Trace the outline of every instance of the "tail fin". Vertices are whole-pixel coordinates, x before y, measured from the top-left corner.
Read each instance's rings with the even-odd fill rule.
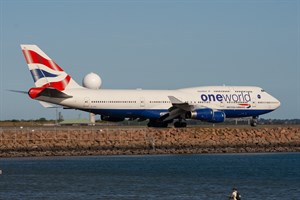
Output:
[[[36,87],[41,88],[54,88],[60,91],[67,89],[74,88],[81,88],[81,86],[76,83],[68,74],[49,57],[36,45],[26,45],[22,44],[21,47],[30,71],[32,75]]]

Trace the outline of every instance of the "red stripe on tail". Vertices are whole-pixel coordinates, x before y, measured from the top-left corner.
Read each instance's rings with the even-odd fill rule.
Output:
[[[56,71],[63,71],[54,61],[50,60],[47,59],[43,57],[37,53],[31,50],[22,50],[24,55],[26,59],[27,64],[42,64]]]

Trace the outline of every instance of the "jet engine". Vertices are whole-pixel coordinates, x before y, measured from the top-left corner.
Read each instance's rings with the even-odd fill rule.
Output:
[[[207,122],[217,123],[224,122],[224,121],[226,117],[224,112],[220,111],[215,111],[214,114],[213,118]]]
[[[84,88],[85,87],[91,89],[100,89],[102,82],[100,76],[99,76],[96,74],[92,72],[88,74],[83,78],[82,84]]]
[[[221,111],[213,111],[212,109],[206,108],[207,109],[203,109],[195,111],[188,112],[186,115],[186,118],[191,119],[195,119],[199,120],[204,121],[215,123],[223,122],[225,119],[225,113]]]

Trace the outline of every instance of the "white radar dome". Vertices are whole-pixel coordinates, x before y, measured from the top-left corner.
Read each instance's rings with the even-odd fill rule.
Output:
[[[85,87],[91,89],[100,89],[102,83],[101,79],[97,74],[93,73],[90,73],[86,75],[83,79],[82,83],[83,87]]]

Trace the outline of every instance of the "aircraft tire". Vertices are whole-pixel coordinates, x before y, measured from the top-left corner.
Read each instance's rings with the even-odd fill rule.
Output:
[[[258,123],[257,117],[253,117],[253,119],[251,119],[250,124],[252,127],[256,127]]]
[[[254,121],[249,124],[253,127],[256,127],[257,126],[257,122]]]
[[[164,128],[166,128],[168,125],[168,123],[164,122],[148,121],[150,122],[146,125],[149,127]]]
[[[178,121],[174,123],[174,127],[177,128],[185,128],[187,126],[186,122],[180,122]]]

